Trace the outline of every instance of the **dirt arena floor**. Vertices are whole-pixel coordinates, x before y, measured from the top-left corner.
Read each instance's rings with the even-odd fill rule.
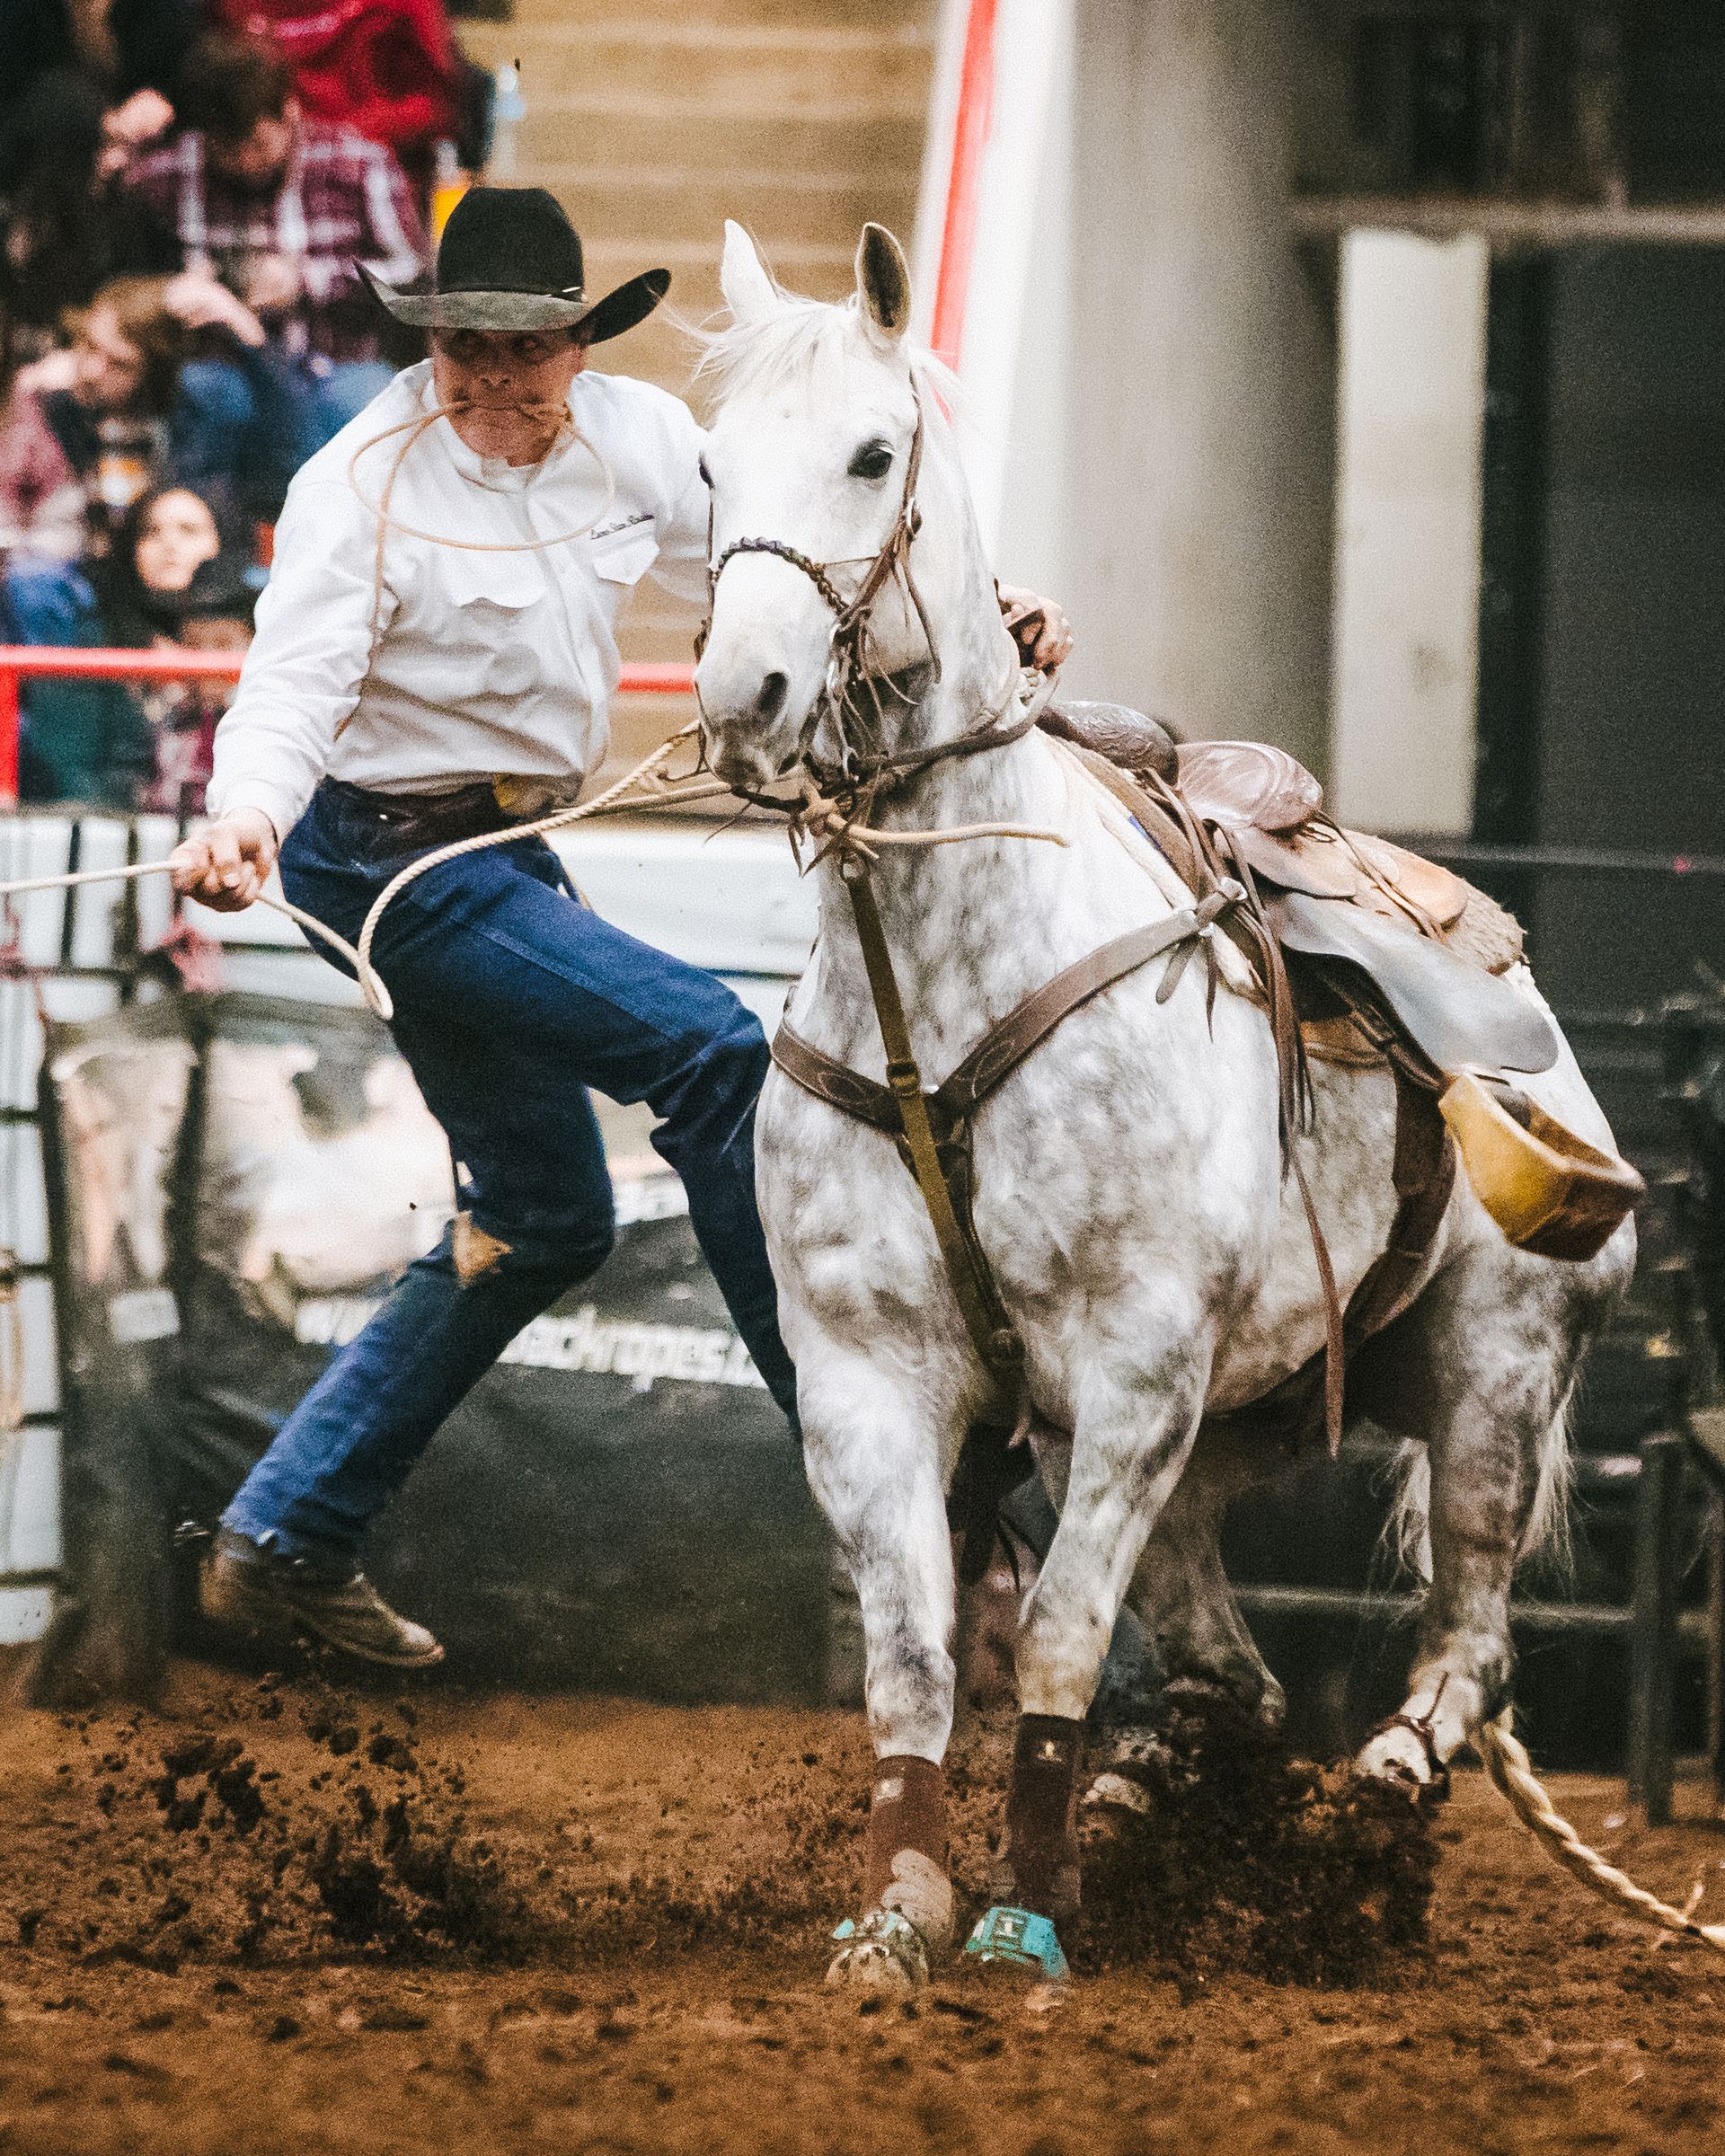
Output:
[[[1715,2152],[1725,2131],[1725,1960],[1636,1930],[1550,1869],[1474,1774],[1429,1825],[1292,1762],[1250,1763],[1222,1735],[1177,1736],[1160,1773],[1149,1840],[1097,1853],[1092,1910],[1067,1939],[1079,1979],[1057,2005],[1016,1978],[954,1960],[907,2005],[825,1993],[826,1929],[848,1909],[860,1848],[864,1748],[855,1717],[818,1712],[672,1710],[606,1701],[367,1697],[306,1675],[263,1683],[185,1665],[159,1713],[9,1714],[0,1727],[0,2152],[978,2152],[979,2156],[1136,2156],[1191,2151],[1333,2152]],[[1618,1785],[1568,1779],[1558,1793],[1580,1826],[1670,1897],[1725,1909],[1725,1837],[1698,1816],[1658,1834],[1623,1822]],[[983,1897],[1002,1760],[1000,1732],[979,1727],[956,1751],[956,1869],[973,1910]]]

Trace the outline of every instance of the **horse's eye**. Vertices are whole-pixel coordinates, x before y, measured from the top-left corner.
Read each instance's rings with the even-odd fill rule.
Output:
[[[867,480],[878,480],[884,477],[891,468],[893,455],[890,445],[882,440],[876,439],[864,444],[853,457],[848,467],[849,475]]]

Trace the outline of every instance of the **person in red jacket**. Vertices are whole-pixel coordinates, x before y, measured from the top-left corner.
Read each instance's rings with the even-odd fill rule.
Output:
[[[220,0],[216,13],[230,29],[272,44],[291,69],[296,97],[307,116],[346,126],[394,151],[422,196],[435,142],[461,133],[464,65],[439,0]]]

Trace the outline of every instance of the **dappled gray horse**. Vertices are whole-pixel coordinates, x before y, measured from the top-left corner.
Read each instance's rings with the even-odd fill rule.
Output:
[[[1063,844],[1004,835],[935,846],[882,844],[870,878],[921,1068],[942,1075],[1027,994],[1115,937],[1190,909],[1194,893],[1072,753],[1040,731],[1014,729],[1022,693],[930,359],[907,344],[907,278],[898,243],[873,226],[862,237],[854,298],[829,306],[787,296],[734,225],[722,266],[732,324],[708,349],[720,405],[706,453],[719,575],[697,683],[710,759],[733,785],[756,791],[812,764],[839,771],[858,745],[918,767],[871,803],[882,834],[996,825],[1057,834]],[[1310,1361],[1326,1336],[1314,1243],[1282,1154],[1277,1047],[1244,958],[1216,937],[1213,1011],[1199,963],[1162,1001],[1163,967],[1135,971],[1066,1018],[987,1100],[975,1121],[975,1225],[1015,1334],[1060,1526],[1023,1610],[1015,1665],[1021,1712],[1000,1891],[1017,1907],[1055,1920],[1075,1905],[1081,1730],[1118,1613],[1129,1601],[1176,1665],[1267,1698],[1273,1691],[1221,1574],[1215,1529],[1224,1495],[1280,1458],[1200,1434]],[[907,1977],[951,1933],[942,1772],[954,1709],[954,1572],[943,1497],[968,1427],[999,1389],[974,1345],[922,1197],[887,1136],[774,1072],[758,1109],[758,1188],[798,1387],[809,1477],[856,1581],[866,1641],[868,1718],[877,1756],[863,1906],[835,1974],[869,1982]],[[1562,1513],[1568,1401],[1583,1343],[1633,1263],[1627,1220],[1590,1262],[1561,1263],[1512,1247],[1460,1175],[1393,1342],[1395,1375],[1372,1412],[1415,1446],[1406,1499],[1412,1544],[1429,1550],[1430,1586],[1403,1716],[1365,1746],[1360,1767],[1426,1784],[1507,1695],[1511,1568]],[[1311,1127],[1295,1140],[1344,1300],[1383,1250],[1392,1220],[1395,1091],[1385,1070],[1313,1061]],[[886,1059],[838,852],[818,866],[820,938],[787,1019],[816,1052],[878,1081]],[[862,658],[876,691],[845,706],[829,693],[836,617],[895,534],[906,529],[869,605]],[[1526,1094],[1603,1151],[1612,1137],[1566,1047]],[[1012,737],[985,753],[918,757],[981,730]],[[1524,965],[1507,977],[1531,1010],[1546,1011]]]

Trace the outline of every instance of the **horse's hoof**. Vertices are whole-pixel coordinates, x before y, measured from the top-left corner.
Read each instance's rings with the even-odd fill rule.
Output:
[[[1421,1731],[1395,1722],[1376,1731],[1355,1758],[1355,1769],[1361,1776],[1402,1790],[1415,1802],[1441,1802],[1450,1792],[1449,1771],[1437,1759],[1435,1748]]]
[[[1063,1985],[1070,1981],[1070,1970],[1051,1920],[1022,1908],[996,1904],[978,1921],[964,1950],[988,1964],[1003,1964],[1035,1974],[1045,1985]]]
[[[1153,1810],[1153,1802],[1148,1791],[1138,1782],[1119,1772],[1106,1770],[1095,1775],[1081,1800],[1081,1806],[1084,1810],[1146,1816]]]
[[[847,1920],[832,1934],[842,1947],[828,1966],[825,1982],[830,1987],[877,1992],[908,1993],[927,1984],[929,1975],[926,1946],[918,1930],[899,1913],[878,1908],[870,1911],[859,1923]]]
[[[1241,1717],[1270,1738],[1279,1734],[1287,1717],[1287,1698],[1282,1687],[1268,1670],[1243,1659],[1238,1665],[1201,1670],[1190,1670],[1171,1675],[1163,1685],[1163,1704],[1208,1719],[1215,1716]]]

